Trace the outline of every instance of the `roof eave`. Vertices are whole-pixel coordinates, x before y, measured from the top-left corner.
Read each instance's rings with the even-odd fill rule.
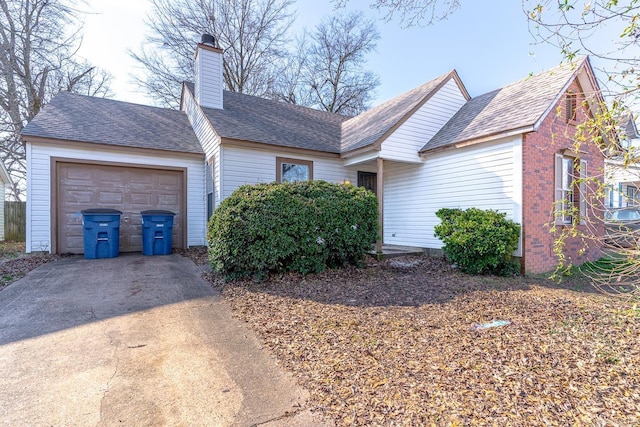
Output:
[[[101,148],[120,150],[129,150],[149,152],[150,151],[166,153],[170,153],[175,156],[176,153],[187,156],[194,156],[201,157],[204,153],[203,151],[199,152],[194,151],[174,150],[159,148],[137,147],[126,145],[119,145],[93,141],[83,140],[77,140],[58,138],[44,137],[26,134],[21,134],[21,138],[24,143],[55,144],[71,144],[84,147],[97,146]]]
[[[509,137],[517,135],[520,135],[534,131],[534,125],[527,125],[525,126],[488,135],[482,137],[459,141],[454,143],[432,148],[423,149],[419,151],[419,155],[431,154],[452,149],[457,149],[481,143]]]
[[[246,140],[221,136],[220,139],[220,144],[225,145],[231,145],[241,147],[249,148],[262,147],[271,151],[293,151],[297,153],[330,158],[340,158],[340,153],[336,151],[328,151],[281,145],[267,142],[253,141]]]
[[[354,149],[340,152],[340,157],[343,159],[348,159],[365,153],[370,152],[380,151],[380,148],[375,149],[377,148],[372,147],[372,144],[368,144],[367,146],[361,147]]]

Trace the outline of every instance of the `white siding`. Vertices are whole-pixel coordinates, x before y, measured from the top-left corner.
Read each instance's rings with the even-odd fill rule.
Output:
[[[313,161],[313,180],[324,180],[329,182],[340,183],[346,179],[355,184],[357,177],[356,172],[343,168],[341,159],[317,158],[306,155],[297,155],[290,152],[280,152],[276,149],[268,150],[242,148],[225,145],[222,151],[222,162],[224,166],[223,179],[223,199],[227,197],[241,185],[276,181],[276,157],[285,157]]]
[[[220,138],[215,132],[209,121],[189,91],[185,90],[183,93],[183,108],[200,143],[205,153],[205,160],[214,159],[214,205],[218,206],[221,201],[220,193],[221,187]],[[203,186],[202,190],[203,200],[203,204],[206,199],[205,187]],[[204,216],[207,216],[205,211]]]
[[[212,51],[208,49],[198,46],[195,64],[195,77],[194,81],[195,91],[195,97],[201,107],[216,108],[223,109],[223,70],[222,53]]]
[[[161,155],[155,155],[132,153],[125,153],[120,150],[106,148],[102,150],[92,149],[89,145],[86,149],[41,144],[27,143],[27,213],[26,248],[27,252],[38,251],[51,251],[51,158],[79,159],[122,164],[129,164],[133,167],[139,165],[163,167],[175,167],[186,168],[187,198],[187,227],[188,231],[187,242],[189,246],[205,245],[205,206],[203,194],[204,182],[204,164],[202,159],[193,157],[179,157],[175,154]]]
[[[447,151],[427,157],[424,164],[397,163],[388,161],[384,162],[384,242],[388,244],[405,245],[430,248],[441,248],[442,242],[434,236],[434,226],[440,222],[434,213],[441,208],[464,208],[475,207],[483,209],[494,209],[507,213],[507,217],[521,224],[522,187],[521,182],[521,137],[517,136],[488,143]]]
[[[466,100],[454,80],[450,79],[447,83],[383,142],[381,148],[380,157],[389,160],[417,163],[421,162],[418,152],[464,104]]]

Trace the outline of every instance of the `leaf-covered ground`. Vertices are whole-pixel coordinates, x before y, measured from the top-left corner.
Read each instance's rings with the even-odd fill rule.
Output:
[[[25,276],[30,271],[44,264],[60,258],[58,255],[46,254],[26,254],[25,249],[24,242],[0,242],[0,290],[17,280]]]
[[[561,425],[640,425],[640,310],[631,303],[592,292],[566,289],[541,278],[471,277],[451,270],[443,260],[432,258],[401,258],[378,263],[373,261],[364,269],[349,269],[308,276],[285,275],[259,284],[246,281],[223,284],[223,294],[238,317],[249,323],[283,364],[311,393],[310,407],[332,418],[338,426],[367,425]],[[511,325],[482,329],[476,326],[496,320],[509,320]],[[212,275],[214,287],[224,282]]]

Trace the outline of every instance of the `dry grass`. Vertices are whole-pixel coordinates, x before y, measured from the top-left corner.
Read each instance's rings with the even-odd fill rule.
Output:
[[[338,426],[365,425],[640,425],[640,310],[634,304],[592,292],[579,280],[564,288],[542,278],[516,278],[472,277],[453,271],[440,259],[410,258],[373,263],[362,269],[349,269],[310,276],[284,275],[259,284],[247,281],[223,284],[223,295],[237,316],[249,323],[283,364],[311,393],[311,407],[332,418]],[[472,326],[494,320],[509,320],[511,325],[478,330]],[[224,283],[212,275],[214,287]]]

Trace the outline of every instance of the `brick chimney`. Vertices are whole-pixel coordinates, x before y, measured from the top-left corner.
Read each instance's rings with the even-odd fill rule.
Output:
[[[197,45],[195,57],[195,78],[194,80],[195,98],[199,105],[203,107],[223,109],[223,50],[217,46],[217,42],[213,36],[209,34],[202,34],[201,42]]]

